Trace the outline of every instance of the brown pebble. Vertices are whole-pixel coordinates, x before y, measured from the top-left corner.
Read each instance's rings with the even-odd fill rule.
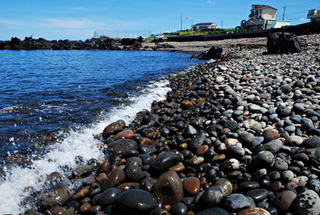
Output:
[[[149,138],[153,138],[154,134],[155,136],[155,131],[153,129],[149,128],[145,129],[144,129],[142,133],[145,137]]]
[[[168,211],[172,208],[171,207],[170,205],[164,205],[164,209]]]
[[[214,156],[212,160],[213,161],[219,161],[227,159],[225,158],[227,157],[223,154],[218,154]]]
[[[185,167],[182,162],[178,162],[177,165],[173,166],[168,169],[170,171],[180,172],[184,170],[185,168]]]
[[[106,173],[100,173],[97,177],[97,178],[95,179],[100,180],[107,177]]]
[[[235,145],[238,143],[238,140],[233,138],[229,138],[225,140],[225,142],[226,146]]]
[[[136,182],[127,182],[125,183],[119,184],[116,188],[121,190],[121,192],[123,192],[130,189],[134,186],[135,186],[139,187],[140,185],[140,183]]]
[[[181,106],[187,108],[193,107],[194,106],[194,102],[187,100],[185,100],[181,102]]]
[[[91,208],[91,204],[87,202],[85,203],[84,203],[80,206],[79,210],[82,212],[86,212],[87,211]]]
[[[151,140],[150,139],[145,137],[141,137],[139,140],[139,143],[142,144],[151,145]]]
[[[183,143],[178,146],[183,149],[187,149],[188,147],[187,143]]]
[[[208,149],[209,151],[209,146],[207,145],[202,145],[198,147],[196,151],[197,156],[198,155],[203,155]]]
[[[104,161],[99,167],[99,168],[102,172],[107,174],[111,172],[112,168],[110,163],[108,161]]]
[[[81,198],[85,196],[89,193],[89,190],[86,188],[84,188],[82,189],[76,193],[74,197],[71,199],[77,199]]]
[[[238,213],[236,214],[239,215],[270,215],[270,213],[266,210],[262,208],[255,207],[251,208],[245,209],[241,211]]]
[[[50,210],[50,214],[53,215],[60,215],[64,214],[64,213],[66,210],[66,208],[59,206],[57,206],[51,209]]]
[[[195,195],[199,193],[200,191],[200,180],[198,178],[194,177],[190,177],[186,179],[182,182],[183,188],[186,192],[192,195]]]
[[[276,139],[280,137],[280,135],[278,131],[273,129],[269,129],[271,130],[265,130],[262,135],[264,137],[264,141],[267,142],[271,141],[272,140]]]
[[[203,98],[199,98],[199,100],[198,98],[196,102],[198,103],[196,104],[202,104],[206,102],[207,101]]]
[[[132,137],[134,133],[132,130],[124,130],[126,131],[122,131],[117,134],[114,136],[114,140],[120,139],[124,138],[127,139]]]

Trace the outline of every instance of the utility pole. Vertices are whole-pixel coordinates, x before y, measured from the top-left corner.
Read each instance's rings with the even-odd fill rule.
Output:
[[[286,5],[285,3],[284,8],[282,20],[283,21],[284,21],[285,13]]]
[[[223,19],[221,22],[221,30],[223,27]]]
[[[181,26],[180,30],[182,31],[182,23],[183,17],[182,19],[183,15],[182,13],[181,16]]]

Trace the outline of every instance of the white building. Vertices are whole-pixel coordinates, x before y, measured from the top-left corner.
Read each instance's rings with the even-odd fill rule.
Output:
[[[195,25],[192,25],[192,29],[194,30],[209,29],[216,29],[217,25],[214,23],[199,23]]]
[[[249,16],[249,20],[243,20],[241,23],[241,28],[246,30],[243,31],[254,31],[265,30],[275,28],[280,28],[284,26],[289,26],[291,23],[289,21],[285,22],[276,20],[277,13],[277,9],[274,8],[267,5],[252,5]]]
[[[320,21],[320,9],[312,9],[314,10],[309,10],[307,17],[309,19],[310,19],[311,22],[316,21]]]

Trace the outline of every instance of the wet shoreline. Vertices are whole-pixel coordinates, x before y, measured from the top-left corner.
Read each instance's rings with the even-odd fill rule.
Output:
[[[153,102],[151,109],[139,112],[135,120],[128,124],[121,120],[115,121],[94,137],[100,141],[98,145],[105,156],[104,160],[74,158],[79,167],[66,172],[68,177],[53,172],[46,180],[47,185],[39,192],[32,193],[41,201],[32,201],[35,209],[44,212],[72,214],[76,213],[85,214],[203,214],[217,213],[222,214],[245,214],[249,211],[260,212],[264,214],[320,214],[320,169],[319,143],[320,139],[320,100],[320,38],[318,34],[299,37],[304,43],[302,53],[275,55],[265,55],[264,39],[257,39],[257,45],[253,45],[251,40],[212,42],[212,44],[222,46],[228,59],[200,64],[187,73],[182,73],[169,77],[171,91],[167,93],[166,100]],[[201,51],[199,45],[190,51]]]

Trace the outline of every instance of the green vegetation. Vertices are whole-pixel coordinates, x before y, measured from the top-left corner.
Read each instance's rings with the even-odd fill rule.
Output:
[[[221,29],[217,28],[219,29],[207,29],[195,30],[193,31],[193,35],[208,35],[223,34],[234,33],[235,31],[236,30],[232,28],[230,29]],[[192,30],[186,29],[188,30],[183,30],[169,33],[165,33],[163,34],[166,38],[170,37],[185,36],[192,36]],[[152,42],[155,38],[156,35],[155,34],[151,34],[149,38],[145,39],[144,43]]]
[[[217,28],[219,29],[207,29],[195,30],[193,31],[193,35],[206,35],[223,34],[231,33],[235,32],[235,29],[221,29]],[[192,30],[183,30],[181,31],[177,31],[178,35],[176,36],[191,36],[192,34]],[[168,37],[171,35],[165,35]]]

